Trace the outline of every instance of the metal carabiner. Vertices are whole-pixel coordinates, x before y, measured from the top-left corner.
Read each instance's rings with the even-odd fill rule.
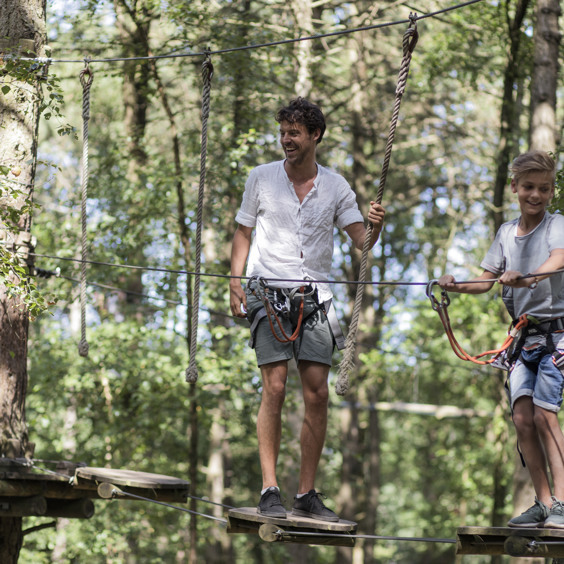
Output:
[[[439,308],[449,307],[448,306],[450,303],[450,299],[446,290],[442,289],[441,292],[441,302],[438,301],[433,293],[432,289],[435,284],[439,284],[437,279],[433,279],[427,284],[426,291],[426,295],[429,299],[431,303],[433,310],[438,311]]]

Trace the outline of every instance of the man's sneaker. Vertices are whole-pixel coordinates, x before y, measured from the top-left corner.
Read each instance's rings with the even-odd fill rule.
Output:
[[[550,509],[544,503],[535,497],[535,504],[520,515],[513,518],[508,522],[508,527],[531,528],[543,527],[547,518],[549,517]]]
[[[338,522],[339,518],[338,515],[326,507],[320,497],[320,496],[327,497],[322,494],[315,491],[315,489],[313,489],[301,497],[295,497],[292,513],[293,515],[307,517],[332,522]]]
[[[281,499],[280,492],[278,488],[271,486],[261,496],[257,510],[258,513],[267,517],[278,518],[286,518],[286,510],[282,504]]]
[[[550,528],[557,528],[564,529],[564,503],[552,496],[552,506],[549,511],[549,517],[544,521],[544,526]]]

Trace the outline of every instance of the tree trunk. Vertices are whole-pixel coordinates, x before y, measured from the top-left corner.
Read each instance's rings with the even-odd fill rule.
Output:
[[[2,284],[0,291],[0,457],[24,457],[32,455],[25,418],[25,401],[27,390],[27,345],[29,320],[26,309],[20,301],[7,293],[7,286]],[[9,206],[21,209],[26,199],[32,198],[35,174],[37,145],[37,130],[39,115],[40,88],[35,80],[32,84],[15,81],[10,84],[10,91],[0,94],[0,163],[22,171],[18,174],[12,173],[16,178],[8,177],[8,181],[16,182],[21,194],[16,200],[11,200]],[[45,2],[41,0],[4,0],[0,9],[0,27],[3,36],[2,51],[30,56],[37,52],[42,55],[46,37],[45,18]],[[21,518],[0,518],[0,561],[7,563],[17,562],[23,539]],[[31,215],[23,212],[16,226],[2,225],[3,230],[15,232],[14,238],[16,242],[11,250],[18,250],[27,261],[30,244]],[[17,282],[13,275],[4,281],[9,284]],[[7,205],[5,200],[0,205]]]
[[[496,176],[494,185],[493,210],[494,229],[496,233],[504,220],[503,208],[505,187],[507,183],[507,173],[510,160],[517,147],[515,140],[518,138],[518,120],[516,98],[514,94],[515,85],[518,81],[519,69],[522,64],[522,56],[520,50],[522,35],[521,27],[529,5],[529,0],[518,0],[513,21],[509,20],[509,49],[507,65],[505,69],[500,123],[499,144],[499,149],[496,159],[497,165]]]
[[[307,98],[309,97],[312,87],[311,69],[312,65],[312,41],[300,41],[295,44],[296,68],[295,95]],[[312,0],[291,0],[291,7],[296,24],[296,29],[300,30],[302,36],[309,36],[313,34],[312,13]]]
[[[561,36],[558,26],[558,18],[561,13],[559,0],[537,0],[534,36],[534,63],[531,87],[531,104],[530,143],[531,149],[554,151],[557,144],[556,113],[556,95],[558,72],[558,55]]]

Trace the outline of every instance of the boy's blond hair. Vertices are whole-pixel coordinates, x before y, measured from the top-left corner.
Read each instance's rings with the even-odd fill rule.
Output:
[[[513,162],[510,166],[510,170],[513,180],[516,182],[526,174],[537,172],[543,172],[551,174],[553,183],[555,182],[556,166],[556,162],[547,152],[543,151],[533,150],[522,154],[515,158]]]

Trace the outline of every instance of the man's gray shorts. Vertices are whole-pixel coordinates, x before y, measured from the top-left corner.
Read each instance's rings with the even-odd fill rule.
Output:
[[[261,319],[255,329],[253,337],[258,366],[281,361],[288,361],[293,357],[298,361],[308,361],[331,365],[333,352],[335,344],[326,314],[319,306],[314,298],[315,294],[304,297],[304,311],[301,329],[295,341],[291,342],[279,342],[274,335],[267,315]],[[286,335],[290,337],[294,332],[298,322],[301,297],[294,297],[290,303],[290,311],[289,316],[277,315]],[[247,284],[246,292],[247,300],[247,318],[251,324],[256,316],[264,306],[261,300],[253,294]],[[271,317],[272,325],[278,337],[285,340],[275,319]],[[268,298],[274,298],[274,291],[281,295],[281,291],[268,288],[267,293]]]

